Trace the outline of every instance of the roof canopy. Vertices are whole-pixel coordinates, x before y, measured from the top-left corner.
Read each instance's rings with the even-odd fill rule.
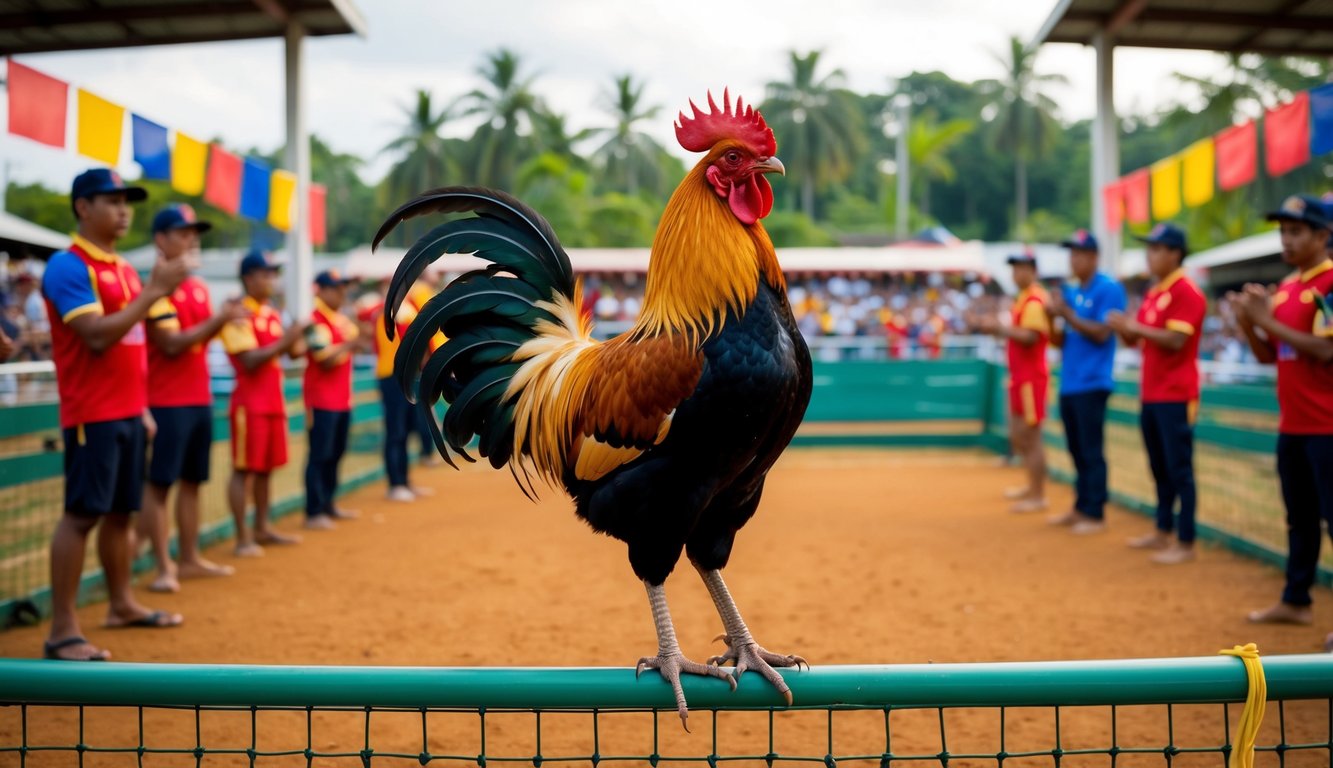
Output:
[[[1046,42],[1091,44],[1095,33],[1102,30],[1119,46],[1203,50],[1233,53],[1249,52],[1286,56],[1292,55],[1333,56],[1333,4],[1324,0],[1060,0],[1034,40],[1032,46]]]
[[[283,37],[289,21],[297,21],[307,35],[365,34],[367,24],[351,0],[148,0],[29,0],[0,3],[0,56],[45,52]]]

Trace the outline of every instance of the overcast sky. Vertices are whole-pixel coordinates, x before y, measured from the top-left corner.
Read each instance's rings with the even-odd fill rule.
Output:
[[[842,68],[853,90],[885,92],[893,78],[915,71],[939,70],[965,82],[1003,74],[995,58],[1013,34],[1030,41],[1050,12],[1055,0],[823,0],[625,2],[523,0],[461,3],[420,0],[355,0],[368,22],[368,37],[315,38],[307,41],[309,128],[337,149],[372,161],[365,174],[372,181],[382,176],[390,160],[378,151],[395,136],[416,89],[427,89],[443,104],[477,85],[475,71],[486,53],[503,46],[519,52],[527,73],[536,75],[535,90],[567,116],[571,129],[607,124],[608,117],[597,108],[599,94],[610,89],[613,75],[627,72],[647,81],[646,99],[664,110],[648,131],[677,152],[669,121],[687,100],[726,86],[758,103],[767,81],[788,79],[787,50],[823,49],[827,69]],[[200,139],[220,138],[231,149],[277,148],[284,138],[283,42],[260,41],[26,56],[18,60]],[[1126,49],[1117,52],[1116,105],[1122,112],[1153,107],[1188,94],[1169,76],[1174,70],[1203,75],[1217,73],[1221,59],[1210,54]],[[58,150],[2,133],[0,152],[11,178],[62,187],[89,162],[69,150]],[[1065,119],[1085,118],[1093,113],[1093,55],[1082,46],[1052,45],[1042,49],[1037,69],[1066,74],[1071,86],[1051,90]],[[140,174],[137,165],[127,161],[120,169],[129,178]]]

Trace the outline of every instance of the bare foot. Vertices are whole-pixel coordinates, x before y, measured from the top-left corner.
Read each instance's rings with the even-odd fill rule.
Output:
[[[436,493],[433,488],[421,486],[410,486],[410,490],[416,497],[427,497],[432,496]]]
[[[73,636],[62,639],[45,641],[43,645],[43,658],[50,660],[77,661],[106,661],[110,659],[112,654],[107,650],[98,648],[79,636]]]
[[[1138,549],[1164,550],[1171,546],[1172,542],[1172,538],[1171,534],[1158,530],[1152,532],[1139,537],[1130,538],[1127,542],[1127,547]]]
[[[1280,602],[1266,609],[1250,612],[1247,617],[1251,623],[1271,623],[1309,625],[1313,623],[1312,609],[1308,606],[1298,606]]]
[[[330,516],[335,520],[353,520],[361,517],[361,513],[357,510],[350,509],[334,508]]]
[[[181,614],[157,610],[152,610],[138,606],[136,610],[125,613],[109,612],[103,626],[108,629],[117,628],[173,628],[183,624],[184,619]]]
[[[1011,505],[1009,509],[1010,513],[1023,514],[1042,511],[1048,507],[1047,502],[1042,498],[1024,498]]]
[[[232,576],[235,572],[235,567],[214,563],[203,558],[193,561],[187,562],[183,561],[178,564],[178,574],[181,579],[210,578]]]
[[[301,537],[288,534],[284,534],[271,530],[255,531],[255,541],[262,545],[294,545],[301,543]]]
[[[1017,500],[1030,498],[1032,494],[1031,489],[1025,486],[1023,487],[1011,487],[1004,490],[1003,497],[1008,500]]]
[[[260,557],[265,554],[264,549],[258,544],[254,542],[237,543],[233,554],[238,557]]]
[[[309,517],[304,521],[303,526],[306,530],[310,530],[325,531],[334,530],[338,527],[331,517],[324,515],[318,515],[313,517]]]
[[[1175,543],[1153,554],[1150,559],[1155,563],[1166,565],[1176,565],[1193,561],[1196,556],[1194,546]]]
[[[148,591],[156,593],[174,593],[179,592],[180,586],[175,574],[171,573],[160,573],[145,587]]]
[[[655,669],[672,686],[678,708],[678,714],[684,728],[688,733],[688,708],[680,681],[680,674],[692,674],[715,677],[726,680],[734,691],[737,684],[734,675],[718,666],[693,662],[678,652],[674,654],[641,658],[636,666],[636,678],[646,669]]]

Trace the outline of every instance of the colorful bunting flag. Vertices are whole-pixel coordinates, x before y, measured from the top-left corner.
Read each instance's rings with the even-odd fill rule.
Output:
[[[291,230],[297,181],[295,175],[285,170],[274,170],[271,175],[270,184],[270,199],[268,217],[269,224],[280,231],[287,232]]]
[[[1106,227],[1109,232],[1116,233],[1121,230],[1124,220],[1124,195],[1122,183],[1119,179],[1103,186],[1102,190],[1104,213]]]
[[[1213,138],[1209,137],[1196,142],[1188,147],[1181,153],[1182,163],[1182,171],[1183,201],[1186,206],[1197,207],[1211,200],[1214,195],[1215,163]]]
[[[1305,91],[1297,94],[1293,101],[1265,113],[1264,122],[1265,165],[1268,175],[1276,177],[1285,174],[1308,162],[1310,158],[1310,124],[1309,97]]]
[[[325,245],[327,241],[326,214],[327,188],[323,185],[311,183],[309,193],[310,236],[312,244],[318,246]]]
[[[172,156],[171,173],[172,188],[184,194],[198,196],[205,190],[205,168],[207,161],[207,145],[177,130]]]
[[[119,164],[123,132],[125,108],[117,105],[80,88],[77,92],[77,152],[112,168]]]
[[[1215,153],[1218,186],[1224,191],[1232,190],[1249,183],[1254,180],[1257,173],[1257,133],[1254,121],[1247,122],[1221,131],[1215,137]]]
[[[68,85],[63,82],[20,64],[10,59],[8,63],[8,129],[10,133],[56,147],[64,147],[68,101]]]
[[[133,160],[141,166],[143,179],[167,180],[171,179],[171,153],[168,141],[168,132],[167,128],[136,114],[132,114],[131,127]]]
[[[241,215],[260,221],[267,221],[270,201],[270,169],[264,162],[251,158],[244,158],[240,211]]]
[[[216,144],[212,144],[209,148],[208,168],[204,199],[221,210],[234,215],[238,212],[240,204],[242,173],[242,162],[239,157],[228,152]]]
[[[1309,102],[1312,121],[1311,154],[1316,156],[1325,154],[1333,150],[1333,82],[1313,89],[1309,92]]]
[[[1129,174],[1121,179],[1126,219],[1130,224],[1142,224],[1150,222],[1150,169],[1144,168]]]
[[[1181,211],[1181,164],[1179,155],[1173,155],[1151,165],[1151,189],[1153,218],[1158,221],[1171,219]]]

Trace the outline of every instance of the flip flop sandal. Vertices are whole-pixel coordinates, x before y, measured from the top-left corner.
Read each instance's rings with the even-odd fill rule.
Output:
[[[107,656],[99,655],[86,658],[71,658],[60,656],[58,652],[63,649],[88,642],[84,637],[74,636],[59,641],[43,643],[43,655],[46,660],[103,662],[107,661]],[[102,651],[98,654],[106,652]]]
[[[183,622],[171,622],[172,615],[163,610],[156,610],[151,613],[121,624],[105,624],[104,628],[110,629],[133,628],[172,628],[180,626]]]

